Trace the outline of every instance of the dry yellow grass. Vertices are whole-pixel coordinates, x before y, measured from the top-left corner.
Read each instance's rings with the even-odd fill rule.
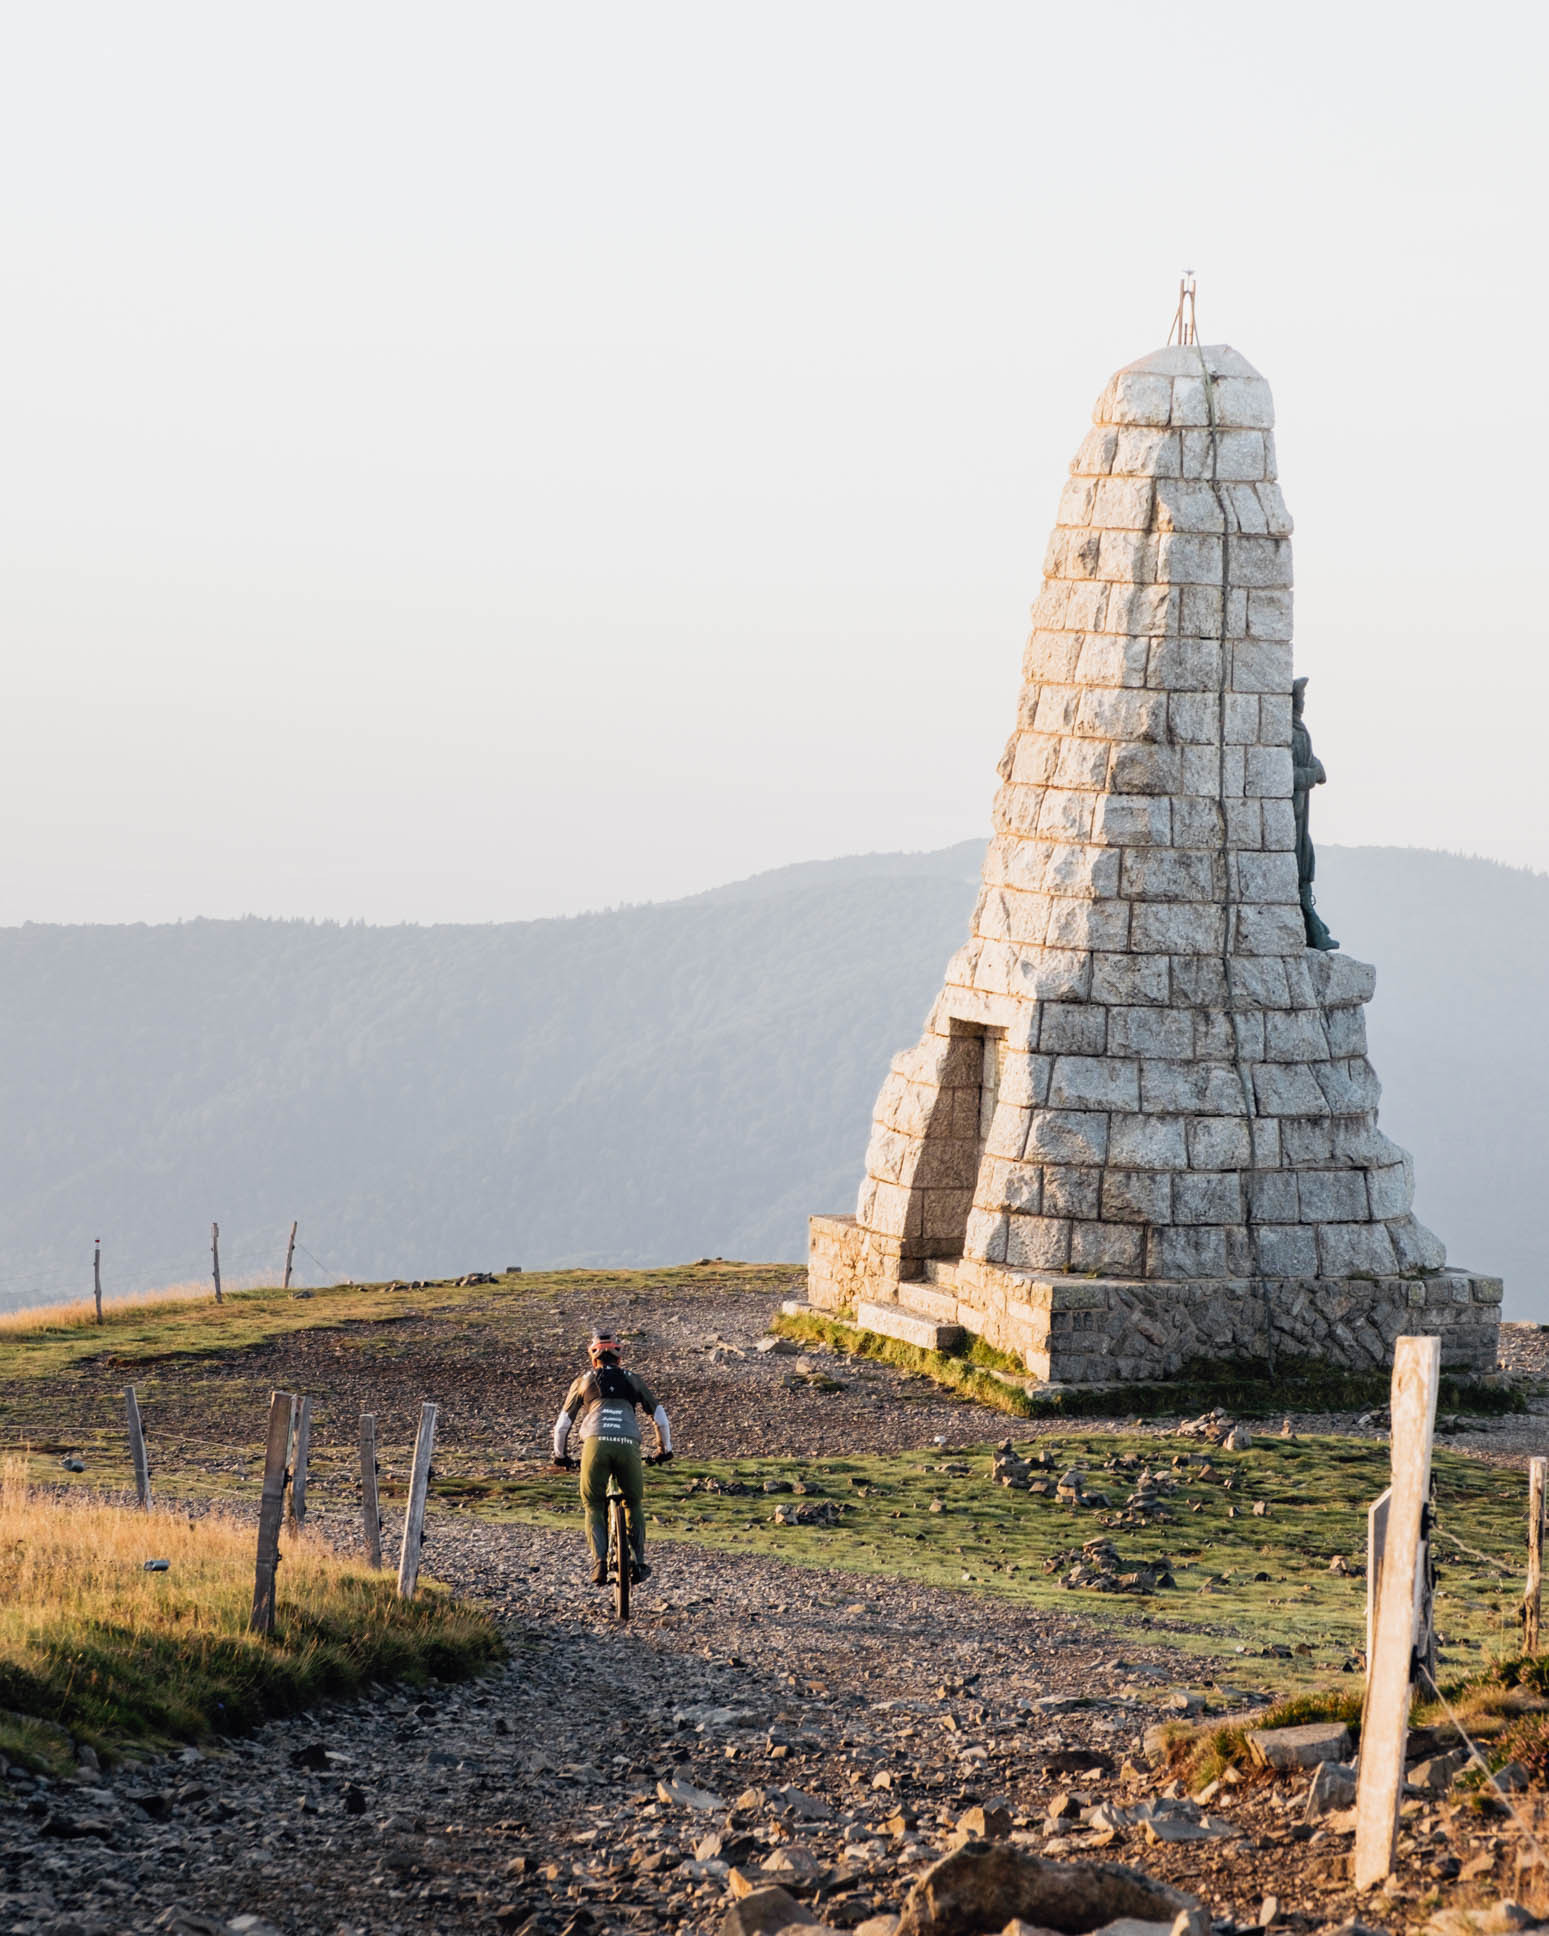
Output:
[[[339,1557],[317,1538],[287,1538],[280,1575],[278,1619],[272,1640],[248,1632],[255,1556],[255,1528],[224,1516],[139,1511],[90,1500],[62,1500],[28,1485],[23,1461],[12,1457],[0,1467],[0,1750],[55,1764],[70,1758],[72,1738],[110,1752],[127,1742],[195,1739],[354,1689],[369,1679],[463,1676],[499,1653],[499,1642],[487,1618],[432,1588],[410,1603],[398,1600],[391,1578]],[[166,1571],[146,1571],[150,1558],[169,1561]]]
[[[90,1296],[66,1303],[30,1306],[0,1314],[0,1336],[50,1330],[73,1330],[91,1328],[96,1324],[95,1306]],[[213,1304],[213,1292],[210,1280],[191,1280],[144,1292],[104,1298],[104,1319],[130,1314],[140,1316],[175,1310],[191,1302],[207,1300]],[[267,1288],[264,1277],[259,1275],[238,1279],[223,1279],[223,1290],[227,1293]]]

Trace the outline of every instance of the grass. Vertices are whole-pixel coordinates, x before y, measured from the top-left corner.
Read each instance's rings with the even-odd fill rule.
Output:
[[[1192,1793],[1223,1774],[1228,1767],[1248,1768],[1254,1764],[1247,1738],[1251,1725],[1230,1724],[1200,1729],[1183,1725],[1171,1743],[1172,1764]],[[1251,1731],[1285,1728],[1316,1722],[1339,1722],[1349,1728],[1353,1740],[1358,1741],[1363,1717],[1363,1684],[1353,1688],[1322,1688],[1283,1697],[1252,1718]]]
[[[707,1268],[693,1266],[651,1271],[558,1271],[507,1274],[491,1285],[464,1287],[451,1282],[423,1284],[417,1291],[402,1284],[349,1284],[287,1292],[273,1286],[227,1292],[224,1302],[165,1297],[141,1303],[127,1299],[105,1306],[103,1326],[95,1325],[89,1303],[8,1314],[0,1323],[0,1379],[41,1379],[78,1364],[95,1363],[127,1367],[170,1359],[215,1358],[286,1335],[408,1315],[430,1317],[470,1314],[486,1319],[492,1298],[555,1298],[583,1288],[596,1301],[632,1293],[669,1294],[675,1285],[716,1282],[740,1289],[790,1290],[799,1273],[796,1267],[719,1263]]]
[[[0,1339],[41,1332],[77,1331],[98,1328],[93,1299],[84,1297],[68,1303],[25,1307],[0,1314]],[[161,1287],[155,1291],[104,1298],[103,1322],[126,1315],[159,1316],[200,1299],[214,1301],[209,1281],[194,1281]],[[225,1285],[226,1295],[233,1295],[238,1286]]]
[[[248,1632],[254,1565],[254,1529],[231,1520],[62,1502],[29,1486],[19,1459],[0,1467],[0,1755],[57,1772],[73,1764],[76,1746],[89,1743],[104,1758],[237,1731],[268,1717],[353,1693],[372,1681],[464,1678],[500,1656],[500,1641],[489,1619],[432,1586],[411,1601],[399,1601],[391,1578],[343,1560],[315,1539],[286,1541],[275,1634],[268,1639]],[[169,1561],[166,1572],[146,1572],[151,1557]]]
[[[1243,1454],[1225,1454],[1191,1439],[1077,1431],[1034,1442],[1054,1459],[1053,1475],[1079,1463],[1091,1490],[1108,1492],[1114,1513],[990,1484],[990,1447],[815,1460],[678,1461],[649,1480],[648,1503],[657,1537],[720,1550],[769,1554],[806,1566],[919,1582],[1066,1614],[1118,1631],[1146,1630],[1190,1652],[1244,1658],[1228,1677],[1253,1690],[1301,1692],[1353,1667],[1364,1640],[1366,1508],[1389,1481],[1387,1446],[1333,1437],[1262,1438]],[[1457,1559],[1441,1545],[1438,1617],[1448,1663],[1472,1670],[1514,1650],[1526,1512],[1526,1478],[1439,1448],[1435,1455],[1438,1528],[1490,1557]],[[1083,1542],[1107,1537],[1128,1561],[1169,1560],[1177,1588],[1147,1597],[1066,1589],[1060,1580]],[[574,1484],[536,1473],[488,1480],[471,1509],[552,1525],[576,1513]],[[1168,1498],[1172,1521],[1133,1526],[1104,1524],[1122,1510],[1142,1469],[1170,1476],[1175,1455],[1190,1459],[1183,1483]],[[765,1482],[796,1484],[843,1507],[836,1527],[777,1526],[772,1512],[791,1495],[764,1493]],[[702,1490],[705,1480],[751,1488],[741,1493]],[[1329,1572],[1334,1555],[1346,1555],[1350,1575]],[[1199,1476],[1206,1450],[1214,1477]]]
[[[1242,1417],[1278,1417],[1287,1412],[1337,1412],[1385,1407],[1391,1386],[1389,1371],[1355,1372],[1308,1361],[1282,1360],[1273,1376],[1265,1363],[1193,1361],[1174,1380],[1028,1393],[991,1375],[996,1371],[1025,1374],[1022,1362],[976,1339],[961,1354],[933,1351],[811,1313],[776,1317],[771,1328],[780,1335],[846,1355],[870,1358],[932,1379],[947,1388],[1017,1418],[1154,1417],[1202,1412],[1219,1404]],[[1440,1410],[1495,1415],[1525,1412],[1526,1400],[1518,1390],[1449,1374],[1440,1381]]]
[[[777,1335],[846,1355],[880,1362],[929,1378],[961,1396],[1016,1417],[1038,1416],[1034,1403],[1023,1392],[993,1375],[995,1370],[1023,1373],[1020,1363],[979,1340],[961,1355],[937,1352],[839,1322],[804,1313],[793,1316],[776,1315],[769,1328]]]

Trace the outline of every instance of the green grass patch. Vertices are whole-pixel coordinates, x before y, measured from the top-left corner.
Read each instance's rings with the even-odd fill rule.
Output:
[[[1364,1643],[1366,1509],[1390,1478],[1386,1445],[1334,1437],[1268,1438],[1232,1455],[1190,1439],[1077,1430],[1026,1447],[1052,1456],[1054,1474],[1079,1464],[1090,1492],[1106,1492],[1110,1507],[1084,1508],[990,1483],[990,1447],[831,1459],[678,1460],[647,1479],[654,1537],[732,1552],[773,1555],[800,1565],[945,1587],[1060,1612],[1120,1631],[1149,1630],[1188,1650],[1243,1658],[1222,1677],[1271,1692],[1300,1692],[1349,1671]],[[1452,1560],[1443,1544],[1437,1615],[1451,1667],[1469,1671],[1514,1650],[1526,1489],[1524,1477],[1439,1448],[1435,1456],[1438,1526],[1490,1558]],[[1147,1596],[1067,1589],[1061,1580],[1086,1540],[1110,1538],[1127,1562],[1168,1561],[1177,1587]],[[536,1472],[493,1481],[487,1497],[467,1509],[579,1528],[574,1482]],[[1142,1470],[1170,1479],[1175,1455],[1188,1460],[1166,1501],[1170,1519],[1132,1526],[1119,1523]],[[799,1503],[831,1503],[838,1511],[834,1525],[777,1525],[774,1510]],[[1346,1556],[1348,1574],[1329,1572],[1334,1555]],[[808,1489],[765,1493],[766,1482]],[[670,1557],[661,1576],[670,1594]]]
[[[1274,1417],[1289,1412],[1344,1412],[1385,1407],[1390,1394],[1390,1374],[1385,1371],[1349,1371],[1317,1362],[1281,1358],[1272,1374],[1267,1362],[1191,1360],[1173,1380],[1027,1393],[984,1374],[995,1371],[1026,1375],[1022,1362],[976,1338],[960,1354],[932,1351],[815,1314],[776,1317],[771,1328],[778,1334],[840,1353],[885,1362],[932,1379],[948,1389],[1014,1416],[1028,1418],[1150,1418],[1198,1413],[1219,1405],[1242,1417]],[[1442,1378],[1438,1404],[1442,1411],[1497,1416],[1526,1411],[1526,1398],[1516,1388],[1448,1374]]]
[[[231,1520],[62,1502],[26,1487],[18,1461],[8,1461],[0,1504],[0,1751],[12,1760],[58,1771],[73,1764],[75,1743],[88,1743],[105,1757],[238,1731],[269,1717],[355,1693],[371,1681],[462,1679],[502,1656],[494,1623],[431,1584],[410,1602],[398,1599],[392,1577],[340,1559],[313,1539],[286,1542],[275,1633],[267,1638],[248,1631],[254,1568],[254,1530]],[[145,1572],[148,1557],[168,1560],[165,1572]]]
[[[1350,1729],[1353,1740],[1359,1741],[1363,1710],[1363,1683],[1352,1687],[1311,1689],[1280,1698],[1247,1723],[1181,1728],[1172,1745],[1172,1764],[1192,1793],[1232,1767],[1247,1768],[1254,1764],[1247,1737],[1250,1732],[1299,1726],[1317,1722],[1341,1723]]]
[[[993,1376],[991,1369],[1023,1374],[1021,1363],[979,1340],[964,1354],[948,1354],[919,1347],[874,1332],[802,1312],[793,1316],[777,1315],[769,1327],[777,1335],[842,1354],[884,1363],[933,1381],[963,1397],[1018,1418],[1039,1416],[1037,1406],[1025,1393]]]

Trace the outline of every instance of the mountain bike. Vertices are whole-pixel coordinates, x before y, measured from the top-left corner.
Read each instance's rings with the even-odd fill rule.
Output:
[[[615,1615],[619,1621],[625,1622],[629,1619],[630,1594],[634,1571],[632,1546],[629,1539],[626,1506],[623,1494],[611,1477],[607,1497],[608,1546],[607,1567],[613,1583]]]
[[[606,1573],[613,1587],[615,1615],[620,1622],[628,1622],[632,1586],[636,1583],[634,1551],[629,1537],[627,1508],[623,1493],[610,1473],[606,1496],[607,1530]],[[664,1463],[673,1456],[669,1453],[657,1453],[646,1458],[644,1463],[655,1466]],[[568,1458],[556,1463],[556,1469],[575,1469],[576,1462]]]
[[[615,1613],[619,1621],[626,1622],[629,1617],[631,1587],[635,1582],[635,1557],[628,1530],[628,1518],[625,1498],[611,1474],[607,1493],[608,1535],[607,1567],[613,1582]],[[672,1454],[657,1453],[646,1458],[645,1463],[653,1466],[665,1463]]]

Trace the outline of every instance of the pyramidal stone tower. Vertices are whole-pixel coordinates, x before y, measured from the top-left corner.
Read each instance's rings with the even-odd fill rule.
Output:
[[[1291,522],[1276,479],[1272,400],[1267,382],[1228,346],[1164,348],[1119,372],[1102,393],[1064,489],[1032,619],[1015,728],[1006,747],[970,939],[952,960],[918,1045],[895,1059],[878,1102],[855,1216],[811,1219],[809,1301],[884,1331],[934,1346],[967,1329],[1020,1356],[1037,1377],[1084,1382],[1169,1376],[1191,1358],[1300,1356],[1365,1367],[1386,1363],[1399,1333],[1439,1333],[1447,1365],[1494,1367],[1500,1281],[1445,1267],[1443,1245],[1412,1216],[1413,1163],[1377,1126],[1378,1082],[1364,1051],[1374,969],[1336,951],[1303,897],[1295,794],[1308,786],[1309,742],[1293,729]]]

